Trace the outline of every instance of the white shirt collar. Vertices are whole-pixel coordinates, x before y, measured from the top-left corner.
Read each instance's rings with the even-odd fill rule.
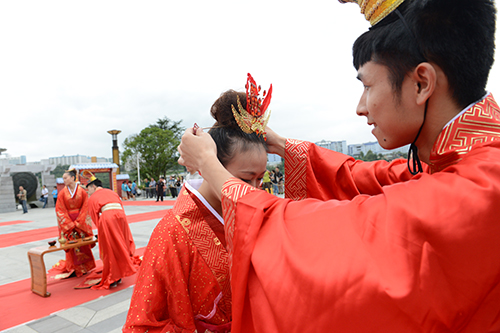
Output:
[[[207,207],[212,214],[224,225],[224,221],[222,217],[220,215],[208,202],[198,191],[203,181],[203,179],[194,179],[190,180],[186,180],[185,184],[184,184],[189,191],[193,193],[203,204],[203,205]]]
[[[67,186],[68,190],[70,194],[70,196],[72,199],[77,191],[78,187],[80,183],[78,180],[75,184],[75,188],[74,191],[70,191],[72,190],[68,187],[70,186]]]

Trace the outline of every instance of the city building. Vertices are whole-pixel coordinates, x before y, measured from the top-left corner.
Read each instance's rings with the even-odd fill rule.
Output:
[[[267,164],[272,165],[276,165],[280,163],[281,163],[282,159],[279,155],[273,154],[267,154]]]
[[[65,155],[57,157],[49,157],[48,162],[53,165],[67,165],[87,163],[91,163],[93,162],[91,157],[89,156],[79,155],[80,154],[76,155],[72,155],[66,156]],[[112,163],[112,158],[97,157],[95,161],[97,163]]]
[[[348,155],[355,157],[359,157],[362,152],[364,156],[370,151],[375,154],[389,155],[390,154],[396,152],[408,153],[409,145],[404,146],[396,149],[391,150],[387,150],[381,147],[377,141],[369,142],[365,143],[348,145]]]
[[[315,143],[315,144],[320,147],[321,147],[338,152],[345,154],[348,154],[348,150],[346,141],[345,140],[341,141],[329,141],[323,140],[321,141]]]
[[[1,159],[0,157],[0,164],[5,165],[20,165],[27,164],[27,160],[25,155],[22,155],[18,157],[14,157],[9,155],[10,154],[3,154]]]

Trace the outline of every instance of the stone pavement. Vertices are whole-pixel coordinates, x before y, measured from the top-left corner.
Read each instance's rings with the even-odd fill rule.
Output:
[[[22,324],[4,331],[11,333],[24,333],[91,332],[99,333],[112,332],[120,332],[125,321],[133,289],[133,286],[83,304],[54,313],[46,317]],[[30,278],[30,273],[27,252],[30,248],[45,245],[54,238],[45,239],[14,246],[0,248],[0,262],[2,262],[2,269],[0,273],[0,285]],[[22,214],[22,209],[14,212],[0,214],[0,234],[4,234],[56,226],[56,218],[54,208],[33,208],[26,214]],[[158,222],[160,218],[151,220],[133,223],[129,223],[137,248],[145,247],[154,228]],[[127,215],[149,212],[171,208],[171,206],[125,206],[125,211]],[[45,255],[45,262],[47,269],[65,257],[60,251]],[[2,225],[2,222],[17,221],[15,220],[33,221],[33,222],[8,225]],[[99,253],[97,245],[93,250],[95,258],[99,259]],[[155,201],[152,199],[146,199],[138,197],[138,201]],[[50,303],[50,296],[46,299]],[[172,199],[166,196],[166,200]]]

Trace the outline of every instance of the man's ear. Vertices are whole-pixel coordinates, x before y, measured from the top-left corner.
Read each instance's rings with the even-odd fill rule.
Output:
[[[414,70],[412,74],[412,78],[416,84],[416,103],[419,105],[423,105],[430,97],[434,92],[436,88],[437,80],[437,73],[433,65],[427,62],[423,62],[418,65]]]

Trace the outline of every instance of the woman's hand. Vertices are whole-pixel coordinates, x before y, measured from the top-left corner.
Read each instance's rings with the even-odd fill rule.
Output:
[[[208,133],[204,133],[202,129],[198,128],[195,135],[193,128],[188,128],[182,137],[181,143],[178,148],[180,155],[178,163],[187,167],[190,172],[198,171],[202,174],[202,166],[207,164],[210,161],[217,160],[217,150],[216,145],[212,138]]]
[[[266,141],[268,148],[268,152],[276,154],[282,157],[283,159],[285,156],[285,148],[286,138],[279,136],[278,134],[268,127],[266,127]]]

